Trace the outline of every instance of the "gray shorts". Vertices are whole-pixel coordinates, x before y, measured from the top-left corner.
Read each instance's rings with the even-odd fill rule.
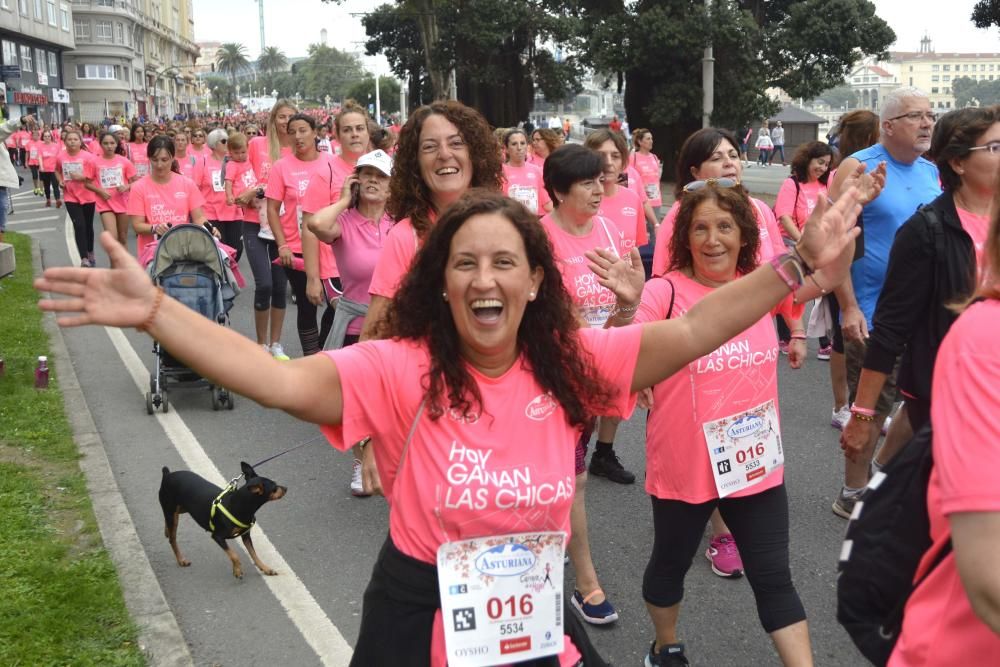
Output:
[[[855,399],[859,380],[863,365],[867,347],[866,343],[844,340],[844,348],[848,384],[851,402]],[[890,414],[893,406],[897,399],[897,388],[896,384],[899,370],[900,359],[897,359],[892,371],[887,377],[875,407],[876,414],[883,418]]]

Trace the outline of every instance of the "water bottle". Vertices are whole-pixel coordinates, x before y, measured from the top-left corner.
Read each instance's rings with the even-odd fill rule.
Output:
[[[0,357],[0,377],[4,376],[5,372],[5,361],[3,357]]]
[[[44,389],[48,388],[49,380],[49,369],[47,365],[47,356],[39,356],[37,366],[35,372],[35,389]]]

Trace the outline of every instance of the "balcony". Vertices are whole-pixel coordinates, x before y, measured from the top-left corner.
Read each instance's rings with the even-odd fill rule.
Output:
[[[137,19],[142,19],[142,13],[128,0],[72,0],[72,5],[74,13],[83,12],[97,12],[105,14],[118,16],[125,15]]]

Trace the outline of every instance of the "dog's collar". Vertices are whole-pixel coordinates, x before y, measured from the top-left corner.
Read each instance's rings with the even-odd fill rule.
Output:
[[[240,535],[250,529],[254,523],[253,519],[248,525],[238,519],[222,505],[222,500],[224,496],[236,490],[236,483],[230,483],[216,498],[211,505],[209,523],[209,528],[213,533],[215,529],[214,524],[214,517],[217,509],[230,521],[242,530],[236,535]]]

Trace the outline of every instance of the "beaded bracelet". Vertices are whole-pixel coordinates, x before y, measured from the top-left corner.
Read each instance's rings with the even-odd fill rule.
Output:
[[[819,284],[815,277],[815,273],[808,275],[808,278],[815,284],[816,288],[820,290],[821,294],[826,295],[828,292],[828,290]]]
[[[141,333],[145,333],[151,327],[161,305],[165,292],[162,287],[157,286],[153,304],[149,313],[145,321],[140,325],[136,327],[136,330]]]
[[[629,320],[635,317],[635,315],[641,303],[641,300],[630,306],[621,307],[616,301],[612,309],[610,317],[621,316],[621,319]]]

